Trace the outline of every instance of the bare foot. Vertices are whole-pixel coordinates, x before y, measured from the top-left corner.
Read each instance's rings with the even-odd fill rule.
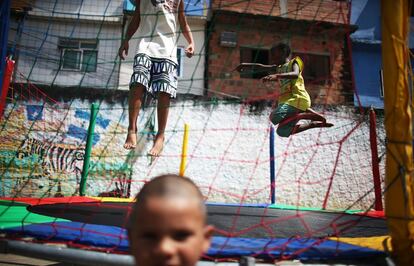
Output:
[[[154,139],[154,144],[150,151],[149,150],[148,155],[155,157],[158,157],[161,153],[163,149],[164,145],[164,135],[161,135],[157,134],[155,140]]]
[[[317,122],[313,121],[315,122],[311,122],[311,128],[315,128],[318,127],[316,128],[325,127],[330,127],[335,126],[331,123],[325,122]]]
[[[310,108],[309,107],[306,111],[306,113],[310,113],[314,115],[315,115],[315,119],[313,120],[324,122],[322,123],[326,123],[326,121],[325,117],[323,117],[323,116],[312,109]]]
[[[125,143],[123,147],[128,150],[130,150],[135,149],[137,142],[137,134],[135,130],[129,130],[127,136]]]

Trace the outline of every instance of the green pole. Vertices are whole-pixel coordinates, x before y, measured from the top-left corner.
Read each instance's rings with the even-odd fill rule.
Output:
[[[85,195],[86,183],[89,171],[91,153],[93,141],[94,131],[96,120],[97,115],[99,110],[99,106],[95,103],[93,103],[91,107],[91,114],[90,119],[86,144],[85,151],[83,167],[81,176],[80,187],[80,196],[84,196]]]

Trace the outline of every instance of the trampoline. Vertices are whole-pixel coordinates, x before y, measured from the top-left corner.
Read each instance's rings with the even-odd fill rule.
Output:
[[[235,205],[207,204],[208,212],[208,223],[214,225],[216,229],[211,247],[206,256],[211,259],[218,258],[235,258],[248,255],[267,260],[283,257],[288,258],[306,260],[318,258],[323,259],[349,259],[385,256],[384,252],[376,248],[387,235],[386,219],[379,217],[371,217],[364,214],[307,210],[284,209],[273,205],[249,205],[243,206]],[[71,197],[67,198],[43,199],[5,199],[0,202],[2,217],[2,231],[12,238],[32,237],[41,242],[64,242],[74,246],[98,250],[102,248],[108,249],[115,253],[126,253],[129,247],[126,230],[128,213],[132,206],[132,202],[128,200],[122,202],[109,198],[103,199],[84,197]],[[345,243],[350,241],[364,243],[362,245]],[[15,223],[3,223],[8,220],[15,220]],[[377,243],[369,244],[372,239]]]
[[[269,236],[269,229],[273,232],[275,237],[280,237],[287,238],[293,236],[310,237],[308,236],[319,237],[335,236],[350,237],[369,237],[383,235],[387,235],[387,227],[384,219],[355,214],[350,214],[334,212],[279,209],[271,206],[265,207],[265,205],[251,206],[223,205],[208,204],[208,223],[213,225],[223,232],[230,232],[224,236],[258,238]],[[128,212],[132,207],[132,203],[124,202],[77,202],[75,203],[62,203],[35,205],[27,208],[30,212],[48,216],[66,219],[77,222],[104,225],[115,226],[125,228]],[[307,224],[306,228],[303,224]]]

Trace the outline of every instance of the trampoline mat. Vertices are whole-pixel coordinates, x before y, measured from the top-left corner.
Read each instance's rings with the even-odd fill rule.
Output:
[[[208,205],[208,223],[214,225],[217,229],[215,235],[220,236],[242,237],[249,238],[262,238],[319,237],[337,236],[344,237],[367,237],[388,235],[388,232],[385,219],[381,218],[376,218],[355,214],[348,214],[336,212],[318,211],[305,211],[280,209],[257,207],[245,207],[222,205]],[[65,219],[77,222],[92,224],[116,226],[126,228],[128,214],[132,207],[132,203],[124,202],[88,202],[84,203],[64,203],[50,204],[27,206],[28,210],[34,213]]]

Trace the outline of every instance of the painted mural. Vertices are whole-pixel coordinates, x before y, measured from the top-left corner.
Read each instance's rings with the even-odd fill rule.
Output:
[[[23,140],[17,151],[16,156],[16,160],[22,160],[33,157],[35,156],[35,160],[40,163],[40,170],[37,175],[48,181],[48,190],[47,196],[50,197],[51,195],[50,191],[56,186],[56,192],[53,196],[63,196],[62,191],[62,176],[69,174],[74,174],[76,178],[76,184],[79,184],[82,164],[84,159],[85,151],[84,146],[74,146],[50,143],[33,138],[28,137]],[[79,192],[76,185],[75,195]],[[43,185],[39,185],[39,189],[43,187]]]
[[[79,195],[79,187],[85,154],[85,147],[90,117],[90,103],[77,100],[67,103],[39,101],[16,101],[8,104],[0,124],[0,169],[1,181],[0,192],[1,196],[36,197],[53,197]],[[95,132],[93,138],[93,147],[91,157],[91,165],[87,179],[94,180],[88,184],[94,194],[109,195],[123,197],[129,195],[131,167],[127,165],[125,152],[119,147],[123,140],[125,130],[125,115],[123,109],[118,107],[115,112],[105,109],[101,110],[96,119]],[[99,188],[92,185],[95,181],[100,183]]]

